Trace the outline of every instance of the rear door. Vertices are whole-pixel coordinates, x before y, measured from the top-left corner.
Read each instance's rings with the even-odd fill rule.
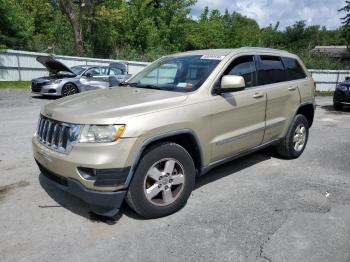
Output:
[[[296,109],[300,103],[300,95],[298,89],[298,81],[288,81],[287,74],[281,57],[270,55],[262,55],[257,57],[258,75],[258,84],[263,87],[267,94],[266,117],[266,128],[263,143],[279,138],[284,135],[294,114]]]
[[[245,80],[246,86],[244,90],[213,96],[213,100],[211,105],[212,117],[212,123],[211,127],[213,132],[213,137],[211,142],[212,154],[211,161],[213,162],[241,152],[259,145],[262,143],[265,127],[266,92],[257,87],[257,80],[255,60],[254,56],[246,55],[234,59],[225,71],[223,75],[241,75]],[[222,78],[220,78],[217,84],[219,84]]]

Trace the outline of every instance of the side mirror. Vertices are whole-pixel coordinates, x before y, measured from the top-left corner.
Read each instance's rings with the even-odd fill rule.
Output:
[[[232,75],[226,75],[222,77],[221,82],[221,86],[215,89],[215,93],[218,94],[220,94],[229,92],[240,91],[244,89],[245,87],[245,81],[243,77],[242,76]]]

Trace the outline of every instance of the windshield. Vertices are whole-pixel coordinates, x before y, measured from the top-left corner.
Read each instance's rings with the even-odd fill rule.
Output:
[[[85,71],[87,67],[85,66],[73,66],[75,67],[71,67],[71,69],[76,75],[80,75],[81,74]]]
[[[125,83],[135,87],[158,89],[162,90],[182,92],[190,92],[199,88],[204,82],[219,63],[221,59],[199,55],[191,55],[193,56],[170,57],[166,57],[155,62],[147,68]]]

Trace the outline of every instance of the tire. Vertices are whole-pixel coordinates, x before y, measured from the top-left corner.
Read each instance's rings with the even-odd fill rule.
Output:
[[[299,114],[294,117],[292,122],[286,135],[277,147],[277,151],[279,155],[287,159],[294,159],[299,157],[303,152],[306,146],[308,140],[309,134],[309,125],[307,120],[305,116]]]
[[[335,102],[334,102],[333,106],[336,111],[338,111],[342,110],[343,107],[342,104]]]
[[[78,88],[73,84],[71,83],[67,83],[62,87],[61,94],[63,97],[71,95],[78,93],[79,93],[79,92]]]
[[[144,153],[137,167],[129,188],[126,199],[129,206],[140,215],[146,218],[156,218],[166,216],[176,212],[185,205],[193,189],[195,182],[195,167],[192,159],[190,155],[184,148],[179,145],[174,143],[166,142],[152,147]]]

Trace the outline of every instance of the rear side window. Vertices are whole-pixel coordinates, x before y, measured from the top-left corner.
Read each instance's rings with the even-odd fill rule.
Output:
[[[290,58],[284,58],[286,57],[282,58],[285,67],[287,80],[288,81],[306,78],[306,75],[300,64],[296,59]]]
[[[260,60],[258,72],[258,81],[259,85],[266,85],[286,81],[286,78],[283,64],[280,57],[272,56],[260,56]]]

